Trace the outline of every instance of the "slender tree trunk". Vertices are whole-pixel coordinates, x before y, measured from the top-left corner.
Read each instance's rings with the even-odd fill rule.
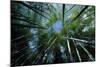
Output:
[[[89,6],[85,6],[79,13],[72,21],[72,22],[75,21],[79,16],[80,18],[80,16],[88,7]]]

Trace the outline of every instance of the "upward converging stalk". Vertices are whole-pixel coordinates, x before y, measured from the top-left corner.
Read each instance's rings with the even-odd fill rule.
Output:
[[[65,8],[65,4],[63,4],[63,11],[62,9],[63,18],[62,16],[63,20],[62,21],[64,27],[64,16]]]
[[[80,18],[80,16],[88,7],[89,6],[85,6],[79,13],[72,21],[72,22],[75,21],[79,16]]]
[[[76,45],[77,45],[74,40],[73,41],[75,48],[78,58],[81,63],[82,60],[80,54]]]
[[[67,40],[67,44],[70,57],[70,61],[73,62],[72,51],[71,53],[71,48],[68,38]]]
[[[16,2],[21,4],[32,10],[38,14],[46,18],[47,20],[48,18],[36,10],[30,5],[26,3],[22,2]]]
[[[95,59],[93,57],[87,49],[80,43],[79,42],[80,47],[85,51],[90,59],[91,60],[93,61]]]

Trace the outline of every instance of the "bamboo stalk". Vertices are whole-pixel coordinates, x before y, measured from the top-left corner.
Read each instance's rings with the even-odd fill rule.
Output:
[[[85,6],[79,13],[72,21],[72,22],[75,21],[79,16],[80,18],[80,16],[88,7],[89,6]]]
[[[32,25],[20,24],[16,23],[12,23],[11,25],[19,27],[23,27],[30,28],[34,28],[45,29],[44,27],[40,27]]]
[[[70,61],[74,61],[73,60],[71,49],[70,44],[68,38],[67,40],[67,44],[70,57]]]
[[[63,37],[64,39],[68,39],[78,41],[86,43],[90,43],[90,42],[85,40],[74,38],[70,37],[72,38],[67,37]]]
[[[25,6],[38,14],[47,19],[48,19],[48,18],[36,10],[30,5],[26,3],[22,2],[16,2],[19,3]]]
[[[76,50],[79,61],[82,62],[82,60],[80,54],[76,45],[75,41],[73,39],[74,47],[75,45],[75,50]]]
[[[93,61],[94,61],[94,58],[93,57],[87,49],[82,45],[80,44],[82,43],[79,43],[80,47],[86,52],[89,58]]]

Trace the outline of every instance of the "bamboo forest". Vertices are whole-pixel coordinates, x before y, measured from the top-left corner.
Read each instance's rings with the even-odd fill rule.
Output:
[[[51,64],[66,63],[85,62],[95,61],[95,6],[91,5],[86,5],[70,4],[56,3],[38,2],[20,1],[11,1],[11,66],[21,66],[34,65]]]

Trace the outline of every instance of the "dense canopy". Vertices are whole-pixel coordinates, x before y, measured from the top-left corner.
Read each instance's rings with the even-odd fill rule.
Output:
[[[30,65],[47,64],[62,63],[83,62],[88,61],[94,61],[95,59],[95,6],[87,5],[81,5],[69,4],[51,3],[42,3],[36,2],[18,1],[12,1],[11,4],[11,66]]]

